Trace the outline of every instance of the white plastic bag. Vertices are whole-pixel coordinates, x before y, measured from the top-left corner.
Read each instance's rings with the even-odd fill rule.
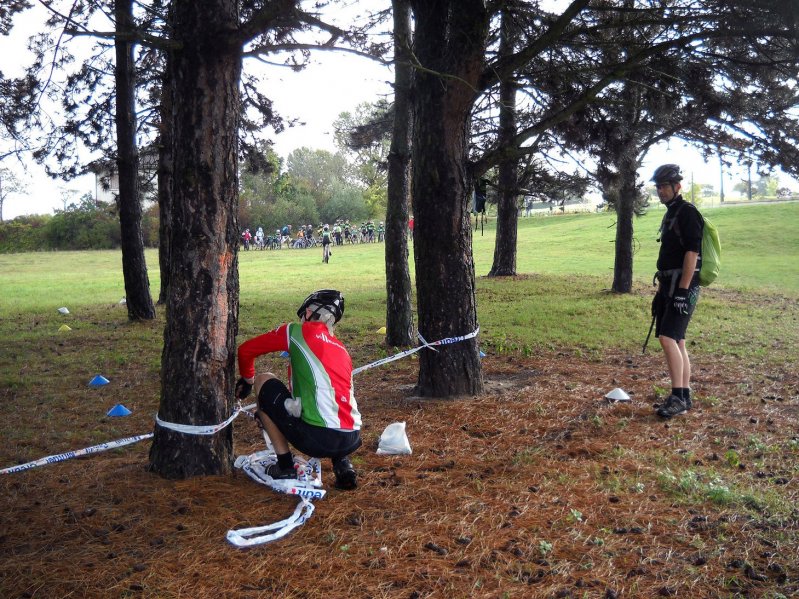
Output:
[[[393,423],[387,426],[381,435],[377,452],[378,455],[408,455],[412,453],[408,438],[405,430],[406,424],[404,421]]]
[[[284,402],[284,406],[287,412],[291,415],[297,418],[301,417],[302,407],[300,398],[286,398]]]

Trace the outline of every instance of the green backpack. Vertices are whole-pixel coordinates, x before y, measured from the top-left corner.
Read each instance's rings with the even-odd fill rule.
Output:
[[[711,284],[715,281],[719,274],[721,263],[721,245],[719,233],[717,227],[709,220],[703,217],[704,223],[702,241],[702,260],[701,269],[699,275],[699,282],[701,286],[707,286]]]
[[[701,267],[699,275],[699,284],[702,286],[709,286],[716,280],[720,272],[721,260],[721,247],[720,236],[717,227],[708,219],[702,215],[703,223],[703,231],[701,249]],[[682,207],[679,208],[672,221],[672,224],[678,236],[680,236],[679,229],[677,225],[677,217]]]

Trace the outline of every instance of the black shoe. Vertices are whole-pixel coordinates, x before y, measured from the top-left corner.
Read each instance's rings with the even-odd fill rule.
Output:
[[[334,485],[337,489],[350,490],[357,488],[357,474],[348,457],[333,460],[333,468],[335,476],[335,481]]]
[[[669,418],[686,413],[691,408],[691,404],[690,400],[686,400],[671,394],[660,407],[656,411],[657,415],[663,418]]]
[[[265,469],[265,474],[271,477],[272,479],[277,480],[296,479],[296,471],[293,467],[289,469],[284,469],[280,467],[277,463],[271,464]]]

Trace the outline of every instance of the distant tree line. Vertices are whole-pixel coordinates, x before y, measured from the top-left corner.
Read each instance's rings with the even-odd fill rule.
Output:
[[[118,249],[120,241],[120,226],[118,217],[108,205],[97,205],[90,199],[81,201],[79,205],[72,205],[67,210],[59,211],[54,215],[21,216],[0,225],[0,251],[5,253],[14,252],[53,250]]]
[[[370,218],[384,220],[386,210],[386,189],[385,158],[379,153],[357,153],[348,149],[342,137],[339,152],[303,147],[292,151],[284,162],[267,144],[260,144],[255,161],[248,157],[240,166],[240,198],[238,217],[240,228],[256,228],[260,226],[267,232],[279,229],[286,225],[332,223],[338,220],[362,221]],[[336,125],[343,130],[353,126],[358,112],[369,110],[369,104],[358,107],[355,118],[349,113],[341,113]]]
[[[240,163],[240,201],[238,212],[239,227],[254,229],[260,226],[267,232],[279,229],[284,225],[332,223],[339,219],[361,222],[367,219],[385,219],[386,189],[385,157],[378,144],[368,150],[349,150],[344,133],[382,108],[365,102],[352,113],[342,113],[336,123],[339,152],[304,147],[292,151],[285,160],[276,154],[269,144],[263,143]],[[55,250],[117,249],[121,246],[120,222],[117,204],[96,201],[89,193],[78,201],[51,215],[22,216],[0,225],[0,252]],[[151,201],[145,203],[141,225],[144,246],[154,248],[159,247],[159,211],[157,205]],[[148,181],[141,181],[140,188],[146,189]]]
[[[287,160],[287,170],[282,170],[283,160],[268,147],[264,151],[267,166],[254,170],[251,164],[242,164],[239,221],[242,228],[255,229],[260,226],[268,233],[285,225],[332,223],[339,219],[346,219],[352,222],[385,218],[386,181],[369,183],[358,176],[358,170],[364,166],[348,161],[343,152],[334,153],[324,150],[301,148],[292,152]],[[0,253],[39,251],[107,250],[120,248],[120,224],[116,204],[97,201],[88,193],[78,201],[51,215],[25,215],[0,223]],[[750,181],[741,180],[732,188],[738,195],[747,197],[751,188],[751,199],[770,199],[791,195],[790,189],[779,189],[779,181],[775,176],[763,175]],[[150,203],[143,210],[142,231],[145,247],[158,248],[159,214],[157,205]],[[705,198],[717,194],[713,185],[686,182],[684,194],[687,199],[701,205]],[[382,160],[371,157],[371,168],[380,172]],[[497,204],[497,195],[492,189],[487,197],[489,204]]]

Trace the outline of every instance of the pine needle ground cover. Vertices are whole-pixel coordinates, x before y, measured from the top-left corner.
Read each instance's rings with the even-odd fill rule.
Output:
[[[637,289],[624,298],[607,293],[611,258],[580,250],[591,268],[558,273],[560,258],[535,250],[538,267],[520,264],[528,254],[521,248],[519,277],[489,281],[491,232],[475,239],[485,390],[483,396],[433,401],[414,397],[415,361],[411,358],[357,375],[356,392],[365,421],[364,446],[354,455],[361,482],[354,492],[335,491],[328,462],[323,464],[327,494],[306,524],[276,544],[240,551],[223,540],[227,529],[271,523],[289,516],[297,499],[273,493],[242,474],[170,482],[146,472],[148,442],[0,477],[0,597],[790,597],[799,594],[799,413],[797,260],[770,256],[785,274],[763,284],[746,278],[706,289],[693,328],[695,408],[685,416],[662,422],[651,408],[667,392],[668,378],[656,341],[643,356],[640,347],[648,325],[650,257],[636,259]],[[119,302],[121,281],[118,253],[0,255],[0,420],[5,441],[0,448],[1,467],[151,431],[158,401],[163,311],[155,322],[130,324]],[[380,271],[382,245],[335,249],[329,266],[314,251],[242,253],[242,339],[287,318],[309,288],[336,285],[349,290],[347,312],[340,331],[358,366],[394,352],[375,331],[383,325]],[[585,228],[582,239],[608,250],[607,215],[584,215],[573,226],[557,219],[521,222],[520,244],[547,244],[544,229]],[[375,450],[383,428],[405,420],[413,455],[380,457]],[[236,454],[252,453],[263,446],[253,422],[241,417],[233,423]],[[8,295],[27,264],[43,259],[25,281],[25,303]],[[620,386],[631,395],[631,403],[606,403],[604,394]],[[119,402],[133,412],[122,419],[105,416]],[[285,363],[276,356],[258,365],[282,373]],[[112,381],[99,389],[87,385],[97,373]],[[796,248],[796,233],[787,232],[779,246]],[[641,238],[658,217],[638,221]],[[720,211],[736,227],[735,209]],[[754,247],[766,253],[772,234]],[[69,316],[56,312],[69,304]],[[751,212],[739,217],[758,222]]]

